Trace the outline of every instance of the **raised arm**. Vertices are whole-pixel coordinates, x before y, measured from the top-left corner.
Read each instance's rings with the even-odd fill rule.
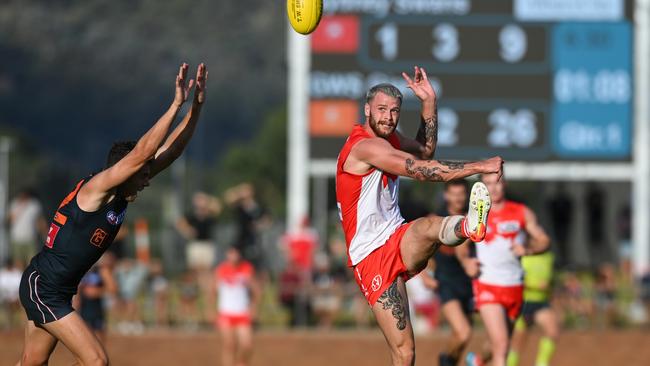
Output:
[[[499,156],[490,159],[476,162],[460,162],[439,160],[422,160],[409,153],[393,148],[387,140],[380,138],[370,138],[358,142],[353,148],[345,164],[344,169],[349,172],[357,174],[364,174],[371,166],[395,175],[410,177],[422,181],[448,181],[453,179],[462,178],[476,174],[484,174],[495,173],[501,176],[503,161]]]
[[[193,135],[205,97],[205,90],[208,74],[207,69],[203,63],[198,66],[196,77],[196,87],[191,108],[180,123],[167,138],[164,143],[157,151],[151,167],[151,178],[166,168],[181,155]],[[192,81],[190,81],[189,88],[192,86]]]
[[[77,202],[84,211],[95,211],[105,203],[110,195],[111,191],[137,172],[149,161],[153,158],[163,141],[171,125],[186,97],[185,81],[188,65],[183,63],[176,78],[176,88],[174,102],[160,118],[138,141],[135,147],[123,158],[112,166],[94,176],[91,180],[80,189],[77,198]]]
[[[413,91],[416,96],[421,102],[421,116],[420,125],[415,140],[406,137],[398,133],[402,149],[422,159],[432,159],[434,155],[437,143],[438,133],[437,104],[437,96],[427,76],[426,71],[422,68],[415,66],[413,80],[405,73],[401,73],[407,83],[407,87]]]

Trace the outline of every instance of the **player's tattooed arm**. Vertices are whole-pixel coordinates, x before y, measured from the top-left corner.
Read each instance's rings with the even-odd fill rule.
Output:
[[[408,176],[417,180],[426,181],[448,181],[454,179],[468,177],[466,176],[485,172],[482,166],[482,162],[464,162],[428,160],[417,160],[410,158],[405,158],[405,170]]]
[[[434,105],[433,114],[421,117],[421,123],[416,136],[416,141],[421,144],[421,149],[420,154],[423,159],[432,159],[437,145],[438,135],[437,105]]]
[[[499,156],[486,160],[475,162],[439,161],[418,159],[415,155],[393,148],[387,140],[380,138],[371,138],[358,142],[352,149],[344,167],[347,171],[357,174],[364,174],[372,167],[394,175],[405,176],[422,181],[448,181],[453,179],[462,178],[479,173],[486,174],[494,173],[500,175],[502,170],[503,161]]]
[[[396,326],[399,331],[404,330],[407,324],[408,310],[405,301],[397,287],[397,278],[384,292],[377,301],[381,305],[383,310],[390,310],[393,316],[396,320]]]

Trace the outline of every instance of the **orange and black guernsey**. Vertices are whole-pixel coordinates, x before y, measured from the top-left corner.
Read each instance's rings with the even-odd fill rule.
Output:
[[[81,279],[112,243],[123,221],[128,203],[122,198],[117,196],[95,212],[84,212],[77,204],[77,195],[80,189],[91,178],[89,177],[80,181],[75,188],[61,203],[54,216],[49,228],[47,237],[42,250],[33,258],[32,263],[36,271],[40,273],[42,280],[62,291],[74,294]]]

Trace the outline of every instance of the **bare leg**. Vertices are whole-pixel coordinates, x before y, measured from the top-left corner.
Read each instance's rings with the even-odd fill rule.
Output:
[[[249,324],[249,326],[240,326],[235,329],[236,333],[237,343],[237,355],[236,366],[248,366],[252,355],[253,347],[253,335],[252,328]]]
[[[17,366],[47,365],[50,355],[54,350],[58,341],[58,340],[45,330],[36,326],[33,321],[27,321],[25,329],[24,349],[21,358],[16,365]]]
[[[392,366],[411,366],[415,364],[414,335],[408,312],[408,299],[406,294],[405,281],[399,276],[386,290],[372,307],[372,310],[390,348],[392,362]]]
[[[556,340],[559,335],[559,326],[555,312],[550,308],[546,308],[538,311],[535,315],[534,319],[536,324],[540,326],[545,336],[550,338]]]
[[[516,323],[513,332],[508,355],[507,362],[507,366],[515,366],[519,364],[519,358],[528,340],[528,332],[526,323],[523,318],[519,318]]]
[[[448,344],[446,349],[446,353],[453,358],[457,360],[460,358],[471,337],[472,331],[471,325],[458,300],[452,300],[445,303],[442,307],[442,312],[445,318],[451,327],[453,332],[452,338]]]
[[[233,327],[221,327],[222,345],[222,366],[235,366],[235,356],[236,350],[235,333]]]
[[[81,365],[108,365],[108,358],[105,350],[93,332],[75,311],[58,320],[44,325],[43,326],[48,332],[62,342],[71,352],[77,359]]]
[[[492,356],[492,366],[505,366],[509,343],[509,323],[504,310],[502,306],[498,304],[484,304],[479,309],[480,314],[485,326],[491,346]]]
[[[420,218],[412,222],[410,226],[406,231],[401,241],[400,248],[402,258],[410,276],[414,276],[425,268],[429,259],[442,244],[440,240],[440,234],[443,222],[443,218],[439,216],[429,216]],[[458,237],[462,237],[463,235],[460,225],[456,225],[455,232]]]

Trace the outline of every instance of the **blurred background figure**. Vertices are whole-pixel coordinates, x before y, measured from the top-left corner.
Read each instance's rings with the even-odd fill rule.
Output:
[[[118,297],[116,313],[117,317],[117,329],[120,333],[127,334],[140,334],[144,331],[144,327],[142,313],[138,305],[139,297],[144,286],[148,273],[148,269],[146,265],[136,260],[129,258],[125,258],[118,263],[115,272],[115,276],[117,281]]]
[[[524,272],[524,302],[521,315],[516,323],[507,362],[508,366],[519,366],[519,359],[527,341],[529,328],[534,324],[538,325],[542,331],[542,336],[539,341],[535,361],[535,366],[550,366],[557,339],[559,335],[559,325],[557,316],[550,303],[552,290],[553,270],[553,255],[549,250],[541,254],[522,257],[521,261]]]
[[[433,291],[437,288],[437,281],[433,279],[433,266],[431,260],[429,266],[419,274],[408,281],[406,285],[409,302],[411,321],[413,325],[414,332],[417,334],[429,334],[438,327],[439,313],[440,304],[438,298]]]
[[[320,273],[318,268],[314,273],[315,252],[319,247],[319,239],[317,231],[311,227],[309,218],[305,217],[294,232],[288,232],[280,238],[279,246],[284,255],[285,268],[281,275],[281,303],[290,311],[290,326],[307,325],[313,310],[314,299],[310,299],[309,290],[316,291],[318,286],[313,281],[317,279],[321,281],[320,286],[327,286],[326,273]],[[319,256],[320,264],[328,259],[324,253]]]
[[[21,325],[24,321],[24,314],[20,305],[19,294],[19,287],[24,266],[23,262],[19,261],[15,262],[11,259],[7,259],[0,270],[0,329],[12,329]]]
[[[439,366],[453,366],[457,365],[472,335],[472,322],[471,315],[474,309],[471,278],[467,275],[456,255],[457,249],[441,246],[432,259],[435,270],[435,279],[437,283],[437,290],[442,306],[442,314],[452,330],[452,335],[447,342],[444,351],[439,356]],[[443,196],[445,205],[437,214],[441,216],[456,215],[465,215],[469,192],[467,180],[461,179],[446,182]],[[474,251],[470,250],[470,257],[467,261],[477,262]],[[473,249],[474,244],[468,241],[461,246],[469,246],[468,249]]]
[[[117,290],[116,282],[113,273],[113,268],[115,259],[112,253],[106,252],[100,259],[86,274],[82,279],[78,288],[78,292],[73,301],[75,309],[77,309],[84,320],[97,336],[104,345],[106,338],[106,307],[105,296],[108,294],[115,294]]]
[[[328,330],[333,327],[335,319],[339,312],[341,307],[341,288],[342,284],[336,281],[330,270],[330,261],[328,257],[324,252],[316,254],[314,270],[309,293],[311,300],[311,308],[315,317],[317,326],[322,329]]]
[[[245,366],[249,364],[253,349],[253,322],[256,316],[261,294],[255,271],[251,263],[243,259],[237,247],[230,247],[225,254],[225,260],[214,269],[214,289],[218,298],[217,309],[218,313],[215,322],[221,334],[222,346],[222,366]]]
[[[250,262],[258,270],[263,269],[264,261],[262,250],[258,240],[258,231],[263,228],[267,227],[270,223],[270,219],[264,207],[257,200],[254,187],[251,183],[243,183],[228,189],[225,193],[225,200],[234,212],[236,227],[236,235],[234,244],[239,250],[243,258]]]
[[[186,249],[187,271],[193,272],[187,276],[194,276],[200,289],[197,306],[200,302],[202,317],[200,321],[203,324],[209,324],[210,307],[214,300],[211,296],[211,269],[216,259],[217,253],[217,247],[214,238],[214,232],[217,222],[217,218],[222,210],[222,205],[218,198],[202,192],[196,192],[192,197],[192,210],[176,221],[176,227],[186,241]]]
[[[42,207],[33,190],[29,188],[24,188],[18,194],[10,203],[8,217],[10,228],[11,255],[14,261],[17,262],[28,264],[42,244],[40,240],[47,235],[47,224],[42,214]]]
[[[153,325],[157,328],[165,328],[171,325],[170,310],[170,295],[169,291],[170,285],[168,280],[164,275],[162,263],[158,260],[153,260],[150,265],[149,282],[149,289],[150,303],[153,310]]]
[[[547,207],[550,215],[553,241],[557,255],[555,263],[561,268],[565,268],[570,261],[570,247],[569,236],[572,225],[573,213],[573,201],[566,191],[566,186],[564,182],[558,182],[556,186],[556,191],[554,195],[550,197],[547,203]]]

